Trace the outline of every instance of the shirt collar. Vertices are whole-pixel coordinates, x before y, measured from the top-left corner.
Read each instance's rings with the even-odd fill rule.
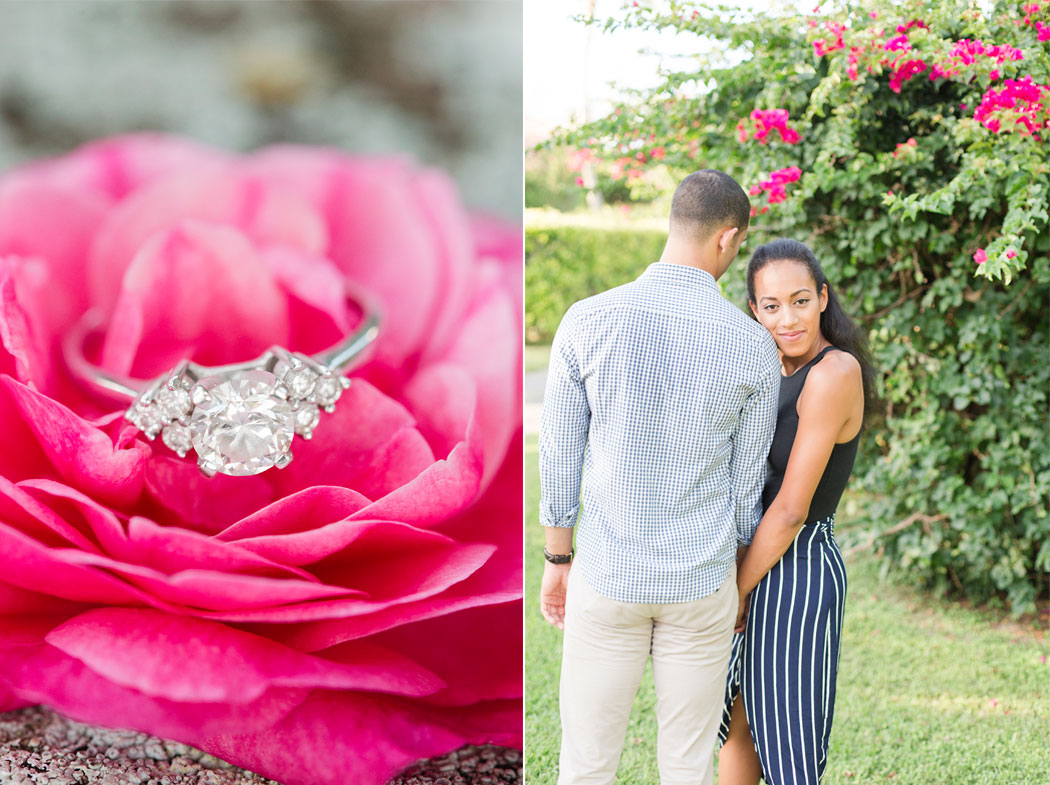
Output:
[[[718,290],[716,280],[709,272],[696,268],[676,263],[656,262],[649,265],[643,273],[642,277],[697,287],[710,287]]]

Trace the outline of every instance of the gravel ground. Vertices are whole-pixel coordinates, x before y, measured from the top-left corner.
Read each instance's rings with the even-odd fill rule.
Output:
[[[272,780],[238,768],[184,744],[163,740],[138,732],[100,728],[69,720],[41,706],[0,714],[0,782],[4,785],[279,785]],[[413,766],[389,785],[519,785],[522,781],[522,756],[519,750],[496,747],[465,747],[457,751]]]

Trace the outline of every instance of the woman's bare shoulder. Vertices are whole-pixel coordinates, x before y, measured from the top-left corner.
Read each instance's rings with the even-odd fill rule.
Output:
[[[862,370],[859,361],[851,353],[838,349],[834,349],[826,354],[818,363],[811,368],[805,383],[806,397],[810,400],[828,401],[834,399],[850,398],[859,391],[862,395],[863,385]]]

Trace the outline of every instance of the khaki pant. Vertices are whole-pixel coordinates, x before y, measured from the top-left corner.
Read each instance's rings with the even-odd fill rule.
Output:
[[[614,780],[625,737],[629,712],[651,652],[657,705],[658,742],[657,755],[661,785],[711,785],[717,730],[723,707],[733,628],[738,607],[734,566],[724,584],[713,594],[691,602],[660,604],[623,603],[598,595],[587,584],[576,565],[571,569],[568,583],[560,690],[562,733],[558,785],[610,785]]]

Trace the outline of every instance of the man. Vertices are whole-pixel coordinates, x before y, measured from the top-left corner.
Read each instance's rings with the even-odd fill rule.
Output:
[[[735,584],[736,554],[750,541],[759,520],[766,459],[774,429],[781,370],[776,347],[769,333],[720,296],[716,281],[731,264],[747,234],[750,206],[747,195],[730,176],[715,170],[700,170],[683,179],[672,198],[669,235],[662,256],[635,281],[573,304],[565,314],[553,343],[540,430],[541,522],[547,529],[541,609],[546,619],[565,631],[559,699],[563,729],[558,785],[612,784],[622,748],[630,708],[650,654],[657,698],[658,761],[662,785],[712,783],[716,732],[722,708],[731,639],[740,601]],[[571,540],[582,500],[575,565]]]

